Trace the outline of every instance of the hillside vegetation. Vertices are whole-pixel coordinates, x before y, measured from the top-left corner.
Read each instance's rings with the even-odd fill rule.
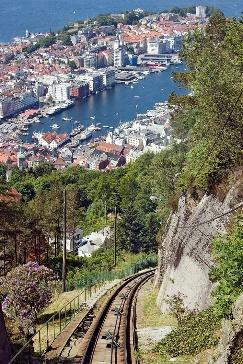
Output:
[[[174,75],[174,79],[189,90],[190,94],[186,96],[171,95],[170,101],[175,142],[167,149],[156,155],[146,154],[133,163],[124,168],[102,173],[75,167],[60,171],[54,171],[51,165],[46,164],[29,171],[13,170],[10,181],[6,182],[4,166],[0,168],[1,190],[3,194],[10,188],[15,188],[23,195],[23,201],[19,203],[0,202],[1,233],[6,245],[6,270],[24,263],[30,258],[42,262],[58,271],[58,257],[61,251],[63,208],[63,189],[67,190],[67,224],[70,231],[79,225],[86,234],[103,227],[107,224],[112,226],[114,219],[114,207],[118,212],[118,250],[132,253],[148,253],[157,251],[157,243],[164,231],[167,219],[171,210],[175,210],[181,193],[189,193],[197,202],[204,193],[217,193],[217,186],[223,183],[226,190],[231,172],[242,167],[243,141],[243,114],[242,89],[243,49],[242,44],[243,24],[237,19],[227,20],[222,14],[216,13],[211,18],[204,32],[194,32],[189,34],[185,40],[182,56],[188,67],[188,72]],[[212,273],[212,279],[219,282],[215,293],[216,303],[213,310],[200,316],[196,313],[187,315],[181,321],[182,325],[165,340],[162,345],[170,355],[193,354],[214,344],[218,340],[213,335],[200,335],[211,324],[211,331],[217,330],[219,317],[230,316],[233,302],[243,290],[241,266],[242,260],[242,217],[238,217],[232,224],[232,230],[227,237],[217,239],[213,244],[213,253],[218,263],[217,267]],[[82,259],[69,257],[68,267],[72,278],[84,267]],[[102,265],[96,254],[93,260],[96,269]],[[112,259],[104,251],[104,259]],[[192,338],[200,342],[188,344]],[[200,330],[194,330],[200,320]],[[53,241],[51,248],[48,241]]]
[[[180,139],[185,148],[184,161],[182,169],[177,179],[175,191],[183,191],[197,203],[205,193],[216,195],[222,202],[233,181],[233,172],[238,175],[237,183],[242,182],[243,123],[242,82],[243,50],[242,43],[243,25],[241,21],[235,20],[227,20],[220,14],[215,14],[211,19],[204,33],[196,32],[187,36],[182,54],[188,66],[188,72],[184,74],[175,74],[175,79],[191,91],[191,95],[180,97],[172,95],[169,102],[174,105],[173,122],[175,136]],[[242,280],[242,246],[243,240],[242,217],[242,209],[238,208],[235,212],[226,236],[217,236],[211,243],[212,255],[215,261],[215,266],[211,271],[210,277],[213,282],[217,283],[213,291],[213,303],[211,308],[202,312],[187,310],[183,305],[183,298],[175,296],[170,302],[170,307],[178,322],[178,326],[158,345],[157,350],[164,360],[183,355],[197,355],[201,352],[214,347],[218,343],[220,336],[221,319],[231,319],[235,302],[243,291]]]
[[[205,32],[194,32],[189,34],[185,40],[182,55],[188,66],[188,72],[174,75],[175,80],[190,91],[190,95],[184,96],[171,95],[170,100],[175,143],[157,155],[145,154],[134,163],[123,168],[104,173],[73,167],[63,171],[53,171],[52,165],[46,164],[29,171],[13,170],[10,181],[6,183],[4,166],[0,171],[2,192],[13,186],[23,195],[23,202],[15,204],[0,203],[0,210],[2,218],[2,230],[8,245],[9,266],[25,262],[27,256],[34,254],[39,261],[59,254],[62,235],[63,189],[67,190],[68,210],[68,229],[72,230],[79,225],[86,234],[105,226],[106,222],[105,211],[106,206],[109,224],[113,225],[114,209],[116,205],[119,216],[118,222],[118,239],[121,249],[136,253],[142,251],[157,251],[156,239],[162,233],[170,211],[176,208],[178,199],[182,192],[189,191],[196,200],[206,191],[214,191],[217,185],[223,181],[227,185],[227,178],[232,170],[242,164],[243,135],[242,70],[242,23],[237,20],[227,20],[220,13],[216,13],[211,18]],[[46,252],[50,238],[54,242],[52,251]],[[151,195],[157,198],[151,200]]]

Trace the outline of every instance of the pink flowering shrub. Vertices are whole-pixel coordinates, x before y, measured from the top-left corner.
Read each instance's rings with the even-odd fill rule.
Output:
[[[17,267],[8,273],[3,283],[3,290],[6,295],[2,305],[3,311],[10,317],[14,319],[19,327],[23,329],[32,325],[36,322],[38,313],[49,304],[52,297],[52,293],[54,285],[54,282],[56,278],[53,271],[43,265],[33,262],[28,263]]]

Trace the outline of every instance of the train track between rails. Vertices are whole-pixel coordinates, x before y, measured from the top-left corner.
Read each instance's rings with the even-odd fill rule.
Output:
[[[123,281],[111,294],[96,316],[92,316],[91,321],[88,314],[85,321],[80,323],[80,327],[73,332],[74,340],[71,336],[68,346],[64,348],[63,352],[60,356],[59,363],[100,364],[133,364],[138,363],[136,353],[137,344],[136,331],[136,296],[140,287],[154,275],[155,270],[151,269],[139,273]],[[88,329],[86,323],[87,319],[89,322]],[[83,329],[86,324],[86,330]],[[73,344],[70,346],[70,341]]]

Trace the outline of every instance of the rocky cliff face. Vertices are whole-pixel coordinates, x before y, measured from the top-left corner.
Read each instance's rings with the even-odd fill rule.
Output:
[[[243,338],[243,294],[237,300],[233,308],[233,318],[230,320],[223,320],[221,327],[220,340],[217,348],[216,349],[209,362],[209,364],[231,364],[235,363],[239,364],[242,362],[242,355],[240,355],[241,358],[237,358],[233,359],[235,352],[237,349],[237,340],[242,342]],[[242,352],[241,344],[240,346],[240,351]]]
[[[242,200],[242,186],[238,183],[231,188],[224,199],[220,200],[216,197],[212,195],[205,195],[197,205],[191,199],[185,196],[181,196],[178,205],[177,212],[172,214],[169,220],[166,233],[159,249],[159,266],[157,274],[157,284],[160,287],[157,299],[157,303],[163,313],[169,310],[167,299],[179,294],[183,297],[185,306],[190,309],[206,309],[210,304],[210,295],[213,287],[209,279],[209,272],[214,263],[211,254],[211,240],[218,234],[222,234],[226,233],[228,225],[234,211],[227,213],[236,207]]]

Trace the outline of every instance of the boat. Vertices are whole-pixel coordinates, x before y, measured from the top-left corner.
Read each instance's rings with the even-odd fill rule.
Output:
[[[74,105],[74,101],[70,100],[67,100],[67,101],[54,106],[47,109],[46,112],[47,115],[53,115],[58,113],[68,108],[69,108]]]
[[[99,123],[96,123],[97,126],[101,125],[101,123],[97,122]]]
[[[73,118],[63,117],[62,120],[67,121],[71,121],[72,119]]]
[[[21,127],[21,131],[28,131],[28,126],[27,125],[23,125],[25,126]]]
[[[99,131],[102,129],[94,124],[92,124],[86,128],[88,129],[86,130],[92,131],[90,132],[95,131]]]
[[[51,115],[57,114],[58,113],[62,111],[61,107],[57,106],[56,106],[49,108],[46,112],[46,114],[50,116]]]
[[[136,95],[135,94],[134,98],[140,98],[140,96]]]
[[[59,127],[59,125],[58,124],[54,124],[50,126],[52,129],[58,129]]]
[[[103,128],[109,128],[109,126],[105,125],[104,124]]]
[[[132,84],[130,87],[133,88],[134,88]]]
[[[28,132],[25,132],[21,134],[24,136],[28,136],[29,135]]]
[[[80,138],[79,139],[80,141],[84,141],[90,139],[92,136],[92,132],[87,129],[85,130],[80,134]]]
[[[73,137],[80,133],[84,130],[84,126],[82,125],[79,126],[74,128],[73,129],[70,134],[70,137]]]
[[[41,123],[41,120],[38,118],[37,118],[33,121],[36,123]]]

